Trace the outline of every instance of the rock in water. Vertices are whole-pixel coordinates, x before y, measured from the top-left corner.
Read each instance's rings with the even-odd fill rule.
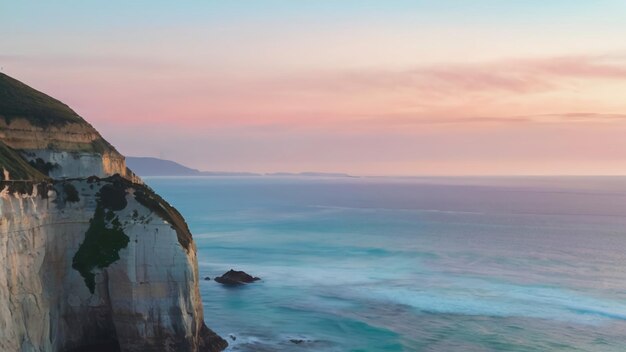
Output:
[[[0,254],[0,351],[131,351],[212,352],[224,350],[228,344],[204,324],[195,245],[184,219],[176,210],[149,188],[125,166],[125,159],[90,125],[64,104],[9,77],[0,73]]]
[[[252,276],[242,271],[235,271],[232,269],[219,277],[216,277],[214,280],[219,283],[226,285],[240,285],[254,282],[260,280],[260,278]]]

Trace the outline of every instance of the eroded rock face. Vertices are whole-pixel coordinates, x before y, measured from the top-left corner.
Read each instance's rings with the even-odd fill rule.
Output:
[[[118,174],[137,183],[141,183],[141,179],[133,174],[126,166],[125,158],[111,146],[88,124],[71,123],[61,127],[52,126],[44,128],[31,124],[23,118],[17,118],[8,123],[0,117],[0,140],[9,147],[19,151],[23,158],[51,178],[78,178],[87,175],[94,175],[100,177],[106,177]]]
[[[42,352],[47,351],[222,351],[228,344],[204,325],[195,246],[184,219],[178,212],[146,186],[125,165],[124,158],[90,126],[63,104],[0,74],[0,246],[0,351]],[[33,105],[23,109],[15,101]]]
[[[131,184],[117,177],[98,181],[76,180],[51,184],[45,198],[39,193],[40,186],[25,194],[3,192],[0,202],[0,254],[0,303],[0,351],[59,351],[94,348],[98,346],[115,346],[122,351],[218,351],[226,347],[225,342],[204,326],[201,300],[198,289],[198,274],[194,242],[181,243],[177,229],[151,209],[141,204],[136,198],[137,193],[153,193],[144,186]],[[114,194],[107,200],[105,193]]]

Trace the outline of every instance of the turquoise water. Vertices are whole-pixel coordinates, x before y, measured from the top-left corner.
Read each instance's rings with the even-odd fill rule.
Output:
[[[210,177],[206,178],[149,178],[147,183],[177,207],[187,219],[198,246],[200,274],[212,278],[232,268],[263,278],[261,282],[239,288],[226,288],[213,281],[200,281],[207,324],[223,336],[234,335],[237,341],[229,340],[233,351],[626,351],[626,178],[330,178]]]

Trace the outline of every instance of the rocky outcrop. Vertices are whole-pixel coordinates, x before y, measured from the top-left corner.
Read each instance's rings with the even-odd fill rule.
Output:
[[[182,216],[125,167],[124,158],[89,125],[63,104],[0,73],[0,303],[0,351],[42,352],[47,351],[222,351],[228,344],[204,324],[195,246],[192,237]]]
[[[236,271],[232,269],[227,272],[221,276],[214,279],[215,281],[224,285],[229,285],[234,286],[246,284],[254,282],[260,280],[260,278],[251,276],[243,271]]]

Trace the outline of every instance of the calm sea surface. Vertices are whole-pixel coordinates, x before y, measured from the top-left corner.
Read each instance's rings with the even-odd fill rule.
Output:
[[[232,268],[262,277],[263,281],[240,288],[226,288],[213,281],[200,281],[207,324],[230,341],[233,351],[626,351],[626,178],[381,178],[209,177],[205,178],[148,178],[146,182],[180,210],[188,222],[197,243],[201,277],[215,277]]]

